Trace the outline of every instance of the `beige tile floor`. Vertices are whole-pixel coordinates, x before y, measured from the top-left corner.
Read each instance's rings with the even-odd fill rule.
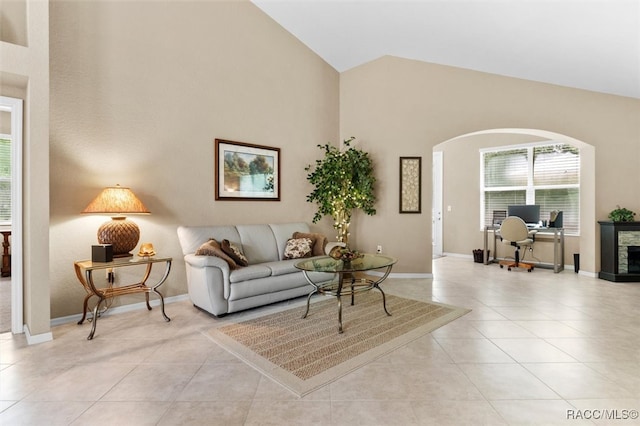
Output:
[[[383,286],[388,293],[470,307],[474,311],[305,397],[300,399],[211,342],[201,333],[218,321],[183,301],[166,306],[171,323],[164,323],[157,308],[101,317],[94,341],[86,341],[90,325],[67,324],[53,328],[54,341],[27,347],[23,336],[0,335],[0,425],[251,425],[318,424],[322,425],[595,424],[640,424],[640,419],[603,420],[602,414],[620,418],[634,415],[640,406],[640,284],[616,284],[565,271],[559,275],[540,268],[531,273],[481,265],[463,258],[445,257],[434,261],[434,279],[389,279]]]

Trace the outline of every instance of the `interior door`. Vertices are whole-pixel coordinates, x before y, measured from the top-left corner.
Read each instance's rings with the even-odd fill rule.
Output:
[[[432,170],[433,175],[432,206],[432,253],[434,258],[443,256],[443,227],[442,216],[443,194],[443,153],[440,151],[433,151]]]

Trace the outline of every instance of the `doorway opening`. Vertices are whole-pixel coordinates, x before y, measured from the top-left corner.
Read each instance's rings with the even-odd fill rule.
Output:
[[[444,206],[441,216],[443,255],[472,256],[473,250],[482,247],[482,234],[484,227],[480,219],[481,204],[480,183],[480,163],[479,150],[484,147],[524,144],[545,140],[552,140],[580,148],[580,223],[595,223],[595,147],[583,141],[558,133],[537,129],[499,128],[479,131],[461,135],[447,140],[433,146],[433,153],[438,151],[443,153],[443,173],[442,194],[433,197],[442,197]],[[568,239],[565,262],[571,263],[569,256],[573,252],[581,254],[581,265],[586,274],[596,269],[596,242],[595,227],[585,227],[580,230],[580,235]],[[440,189],[434,186],[434,193]]]
[[[9,195],[4,197],[10,201],[10,213],[6,212],[1,228],[3,246],[0,252],[2,256],[2,271],[0,281],[4,291],[8,279],[10,283],[9,290],[10,295],[5,295],[10,299],[8,316],[10,320],[10,331],[15,334],[23,332],[23,301],[22,258],[22,151],[23,139],[22,135],[23,123],[23,100],[14,98],[0,96],[0,114],[2,114],[2,127],[0,131],[9,142],[7,145],[10,152],[8,161],[10,171],[6,172],[2,184],[10,186]],[[3,302],[2,309],[6,306]]]
[[[434,151],[432,159],[433,184],[432,199],[432,257],[435,259],[443,256],[443,229],[442,225],[443,183],[443,155],[442,151]]]

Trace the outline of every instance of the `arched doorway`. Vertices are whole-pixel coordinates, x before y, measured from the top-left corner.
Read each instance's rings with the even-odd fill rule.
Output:
[[[461,135],[442,142],[433,147],[433,152],[443,152],[443,157],[445,161],[444,174],[444,181],[442,198],[446,207],[441,206],[444,213],[441,227],[445,225],[448,215],[455,216],[457,206],[447,202],[447,189],[453,185],[458,186],[452,174],[448,174],[446,164],[448,152],[459,156],[462,152],[470,164],[459,164],[468,170],[474,166],[479,167],[478,153],[478,148],[483,145],[487,147],[496,144],[512,145],[521,143],[517,141],[552,140],[561,143],[566,143],[579,148],[581,153],[580,210],[581,231],[574,248],[579,251],[581,256],[581,270],[588,274],[595,276],[598,269],[596,254],[595,183],[595,147],[585,142],[560,133],[537,129],[499,128],[484,130]],[[444,252],[451,250],[455,252],[457,248],[448,248],[446,226],[444,234]],[[474,203],[469,203],[465,208],[474,209]],[[475,185],[468,191],[474,191],[479,186]],[[479,179],[479,170],[475,176]],[[439,207],[433,206],[434,210]]]

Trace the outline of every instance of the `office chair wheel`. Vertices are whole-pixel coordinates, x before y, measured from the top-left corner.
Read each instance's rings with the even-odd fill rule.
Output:
[[[511,267],[510,268],[509,266],[508,271],[511,271]]]
[[[500,268],[503,269],[504,267],[504,265],[500,265]]]

